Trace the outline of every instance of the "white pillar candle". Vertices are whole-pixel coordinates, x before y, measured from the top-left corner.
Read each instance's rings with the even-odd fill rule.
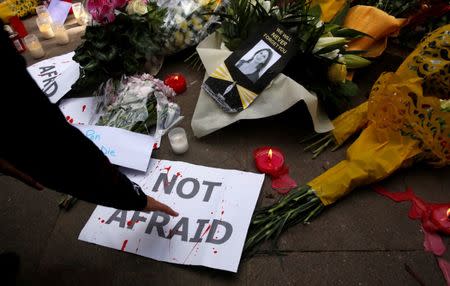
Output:
[[[37,17],[43,18],[50,17],[50,15],[46,6],[44,5],[38,5],[40,6],[36,6],[36,14],[39,16]]]
[[[54,37],[55,36],[54,32],[52,28],[52,23],[51,18],[47,17],[40,17],[36,19],[36,22],[41,33],[43,34],[44,38],[49,39]]]
[[[83,12],[84,8],[83,9],[82,3],[78,2],[77,3],[73,3],[72,5],[72,9],[74,17],[78,20],[79,16],[80,17]]]
[[[169,131],[168,135],[171,147],[174,153],[179,154],[185,153],[188,149],[189,147],[187,138],[185,130],[182,128],[178,127]]]
[[[64,26],[64,25],[59,24],[55,24],[53,27],[53,28],[55,35],[55,39],[58,44],[63,45],[69,43],[69,36]]]
[[[30,53],[32,57],[36,59],[41,58],[45,55],[45,53],[37,37],[33,34],[30,34],[25,37],[24,36],[24,40],[26,47]]]

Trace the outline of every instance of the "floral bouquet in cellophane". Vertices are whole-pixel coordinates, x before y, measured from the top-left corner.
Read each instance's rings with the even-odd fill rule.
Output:
[[[147,71],[155,75],[162,64],[163,56],[178,52],[201,41],[208,33],[209,28],[214,22],[214,18],[208,14],[218,9],[220,1],[216,0],[177,0],[165,1],[143,0],[86,0],[86,9],[92,15],[93,21],[92,25],[87,26],[85,35],[83,36],[84,42],[76,49],[74,58],[80,65],[81,70],[80,77],[73,88],[80,88],[99,84],[111,78],[118,79],[124,74],[131,75]]]
[[[450,93],[450,24],[436,30],[421,41],[417,48],[403,63],[395,73],[384,73],[373,86],[368,102],[343,114],[334,121],[335,129],[329,138],[340,145],[353,133],[362,129],[360,136],[347,150],[347,158],[314,179],[305,186],[291,192],[277,203],[256,212],[251,224],[245,247],[247,251],[263,240],[278,237],[281,232],[288,227],[301,222],[306,224],[326,206],[332,204],[355,188],[382,180],[400,168],[406,167],[419,160],[424,161],[436,167],[442,167],[450,164]]]

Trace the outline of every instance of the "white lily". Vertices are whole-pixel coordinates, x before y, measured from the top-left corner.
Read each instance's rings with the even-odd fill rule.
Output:
[[[262,6],[267,13],[269,13],[271,6],[271,1],[261,0],[251,0],[250,3],[254,6],[255,6],[257,2],[258,3]]]

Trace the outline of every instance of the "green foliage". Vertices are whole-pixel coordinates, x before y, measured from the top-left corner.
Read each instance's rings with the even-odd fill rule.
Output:
[[[160,48],[162,43],[163,35],[161,28],[166,13],[165,9],[158,8],[155,3],[149,2],[148,7],[148,13],[141,15],[129,15],[121,13],[116,18],[114,22],[104,25],[88,26],[83,37],[84,41],[75,51],[74,60],[80,64],[80,77],[73,87],[78,90],[86,87],[96,85],[110,78],[120,78],[124,73],[130,75],[142,71],[147,57],[154,55]]]
[[[323,24],[320,19],[321,14],[320,5],[311,6],[311,0],[278,1],[274,0],[268,1],[257,0],[252,2],[247,0],[231,0],[224,13],[213,13],[220,17],[222,24],[219,31],[226,46],[232,51],[237,49],[259,25],[270,19],[277,19],[294,37],[297,53],[285,69],[283,73],[305,86],[309,91],[314,91],[322,102],[333,116],[347,108],[348,98],[357,92],[356,85],[349,83],[342,86],[334,84],[327,79],[328,67],[333,63],[337,62],[338,58],[330,59],[319,55],[337,50],[342,54],[346,54],[345,47],[349,40],[366,36],[369,36],[358,31],[340,26],[348,10],[349,4],[339,13],[331,23]],[[341,37],[345,40],[337,40],[319,49],[314,50],[319,38],[324,37]],[[270,1],[270,7],[264,6]],[[364,51],[350,53],[358,54]],[[300,69],[297,67],[305,67]]]

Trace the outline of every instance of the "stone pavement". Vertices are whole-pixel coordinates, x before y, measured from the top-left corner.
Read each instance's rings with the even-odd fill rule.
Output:
[[[407,214],[409,207],[407,203],[397,204],[373,192],[370,187],[360,188],[325,211],[309,225],[297,225],[282,235],[278,246],[285,256],[274,256],[261,253],[250,259],[242,260],[237,274],[224,272],[202,267],[182,266],[158,261],[79,241],[77,237],[96,205],[80,201],[68,212],[59,210],[57,204],[60,194],[49,190],[38,192],[9,177],[0,176],[0,220],[2,227],[0,239],[0,251],[14,251],[21,256],[21,267],[18,279],[20,285],[241,285],[420,285],[405,269],[405,265],[409,266],[426,285],[445,285],[434,256],[423,251],[423,236],[418,222],[408,219]],[[327,151],[314,161],[310,154],[303,151],[299,140],[313,131],[304,103],[300,103],[282,114],[264,119],[239,122],[200,139],[193,136],[190,124],[204,72],[193,70],[182,62],[189,52],[168,59],[160,73],[160,78],[171,72],[181,72],[187,76],[188,91],[176,98],[186,119],[181,124],[187,131],[191,149],[184,155],[174,155],[170,150],[167,137],[163,137],[161,149],[153,153],[155,158],[183,161],[207,166],[252,171],[256,171],[252,158],[252,150],[263,145],[279,146],[285,152],[292,177],[301,184],[307,182],[345,157],[345,147],[333,152]],[[449,202],[450,168],[434,169],[424,166],[416,166],[400,171],[381,184],[393,191],[402,191],[408,184],[420,196],[429,201]],[[362,100],[382,70],[394,70],[401,60],[398,56],[386,54],[375,64],[360,72],[356,78],[362,89],[362,96],[354,102]],[[58,46],[51,40],[43,41],[49,58],[74,49],[79,42],[81,28],[75,24],[70,32],[72,41],[68,46]],[[266,179],[260,197],[260,205],[274,202],[276,197],[270,187],[270,182]],[[34,19],[25,21],[30,32],[36,30]],[[37,62],[25,54],[28,64]],[[449,251],[444,257],[450,259]],[[268,243],[262,249],[269,249]]]

